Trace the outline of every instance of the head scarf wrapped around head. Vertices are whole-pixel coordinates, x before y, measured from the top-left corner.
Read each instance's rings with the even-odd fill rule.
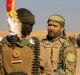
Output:
[[[55,21],[59,23],[64,27],[65,23],[65,19],[60,15],[56,14],[49,16],[48,21]]]
[[[18,17],[20,21],[22,24],[22,29],[21,27],[22,30],[21,31],[22,35],[27,36],[25,35],[29,35],[32,30],[33,23],[34,25],[35,23],[35,18],[33,14],[28,10],[24,8],[21,8],[17,10]]]

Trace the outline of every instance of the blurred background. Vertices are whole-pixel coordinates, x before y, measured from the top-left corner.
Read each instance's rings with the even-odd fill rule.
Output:
[[[46,31],[47,29],[47,18],[51,15],[56,13],[61,15],[65,18],[66,22],[65,27],[66,27],[66,31],[69,32],[80,32],[80,28],[79,30],[80,26],[80,0],[15,0],[16,2],[16,9],[21,8],[26,8],[30,10],[35,16],[36,20],[36,24],[34,26],[33,31]],[[7,19],[6,10],[6,0],[0,0],[0,30],[3,31],[8,31]]]

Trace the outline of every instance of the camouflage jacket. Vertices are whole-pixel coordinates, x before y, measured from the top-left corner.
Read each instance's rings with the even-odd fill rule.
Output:
[[[41,56],[40,58],[41,62],[41,66],[43,66],[44,67],[46,72],[52,74],[51,72],[53,71],[53,75],[74,75],[75,73],[76,64],[77,60],[77,53],[75,48],[73,44],[67,41],[64,37],[60,36],[58,36],[58,37],[50,41],[47,39],[43,39],[41,42],[41,48],[42,52],[45,51]],[[45,58],[47,59],[44,59]]]
[[[10,44],[10,42],[6,39],[8,38],[4,38],[1,43],[0,48],[0,52],[1,50],[0,55],[0,75],[18,75],[16,74],[23,75],[36,75],[34,74],[38,75],[38,71],[39,59],[39,45],[38,47],[39,43],[38,41],[37,38],[34,38],[34,42],[32,41],[29,40],[31,39],[25,39],[20,41],[22,42],[18,42],[14,45]],[[31,44],[32,43],[34,44]]]

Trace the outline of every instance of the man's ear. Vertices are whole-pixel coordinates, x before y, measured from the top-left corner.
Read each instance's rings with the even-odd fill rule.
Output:
[[[64,27],[62,25],[61,27],[61,32],[65,31],[64,30]]]

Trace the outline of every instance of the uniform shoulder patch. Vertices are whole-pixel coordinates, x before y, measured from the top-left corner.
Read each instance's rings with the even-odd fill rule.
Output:
[[[75,55],[73,53],[69,53],[66,57],[67,60],[71,62],[74,62],[76,59]]]

